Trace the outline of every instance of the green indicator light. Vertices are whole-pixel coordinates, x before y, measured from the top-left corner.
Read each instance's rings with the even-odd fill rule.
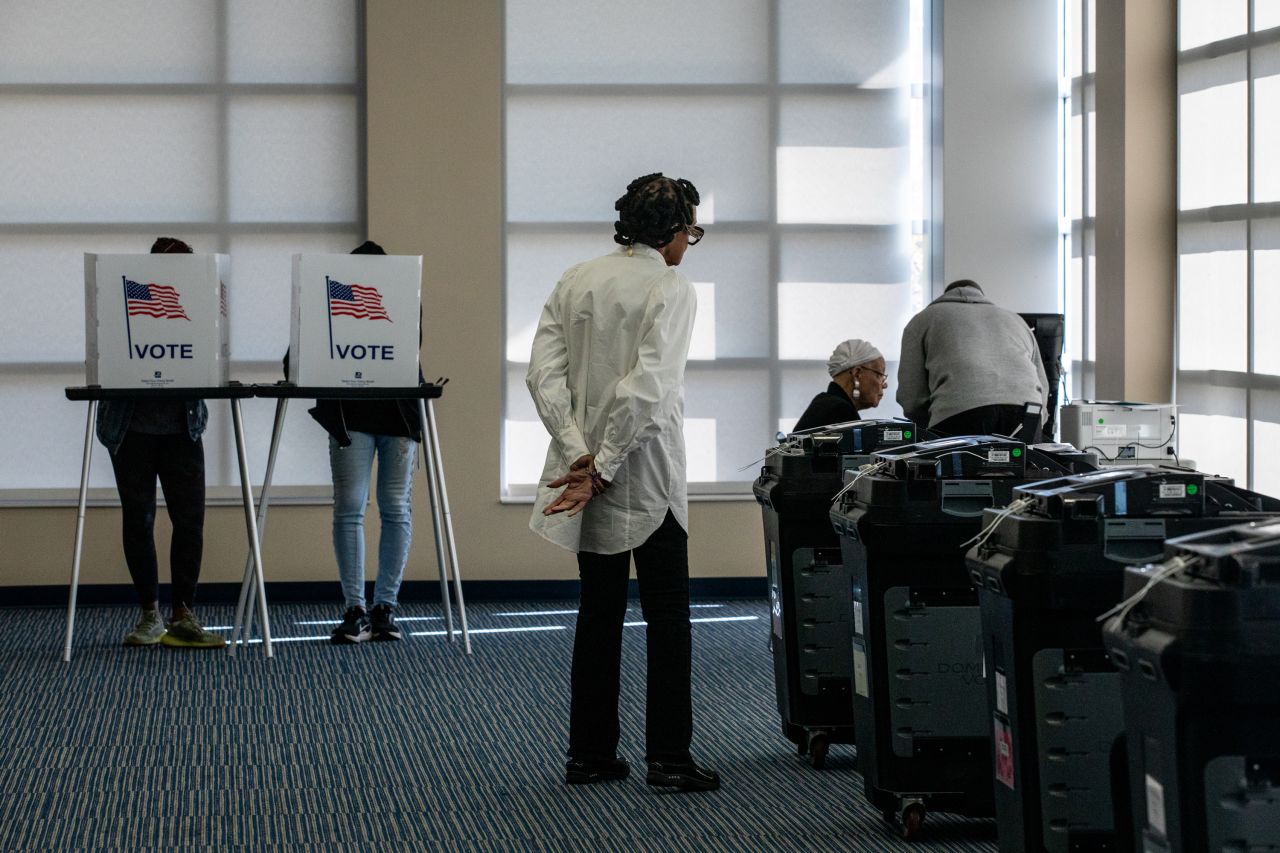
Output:
[[[1012,456],[1015,458],[1021,457],[1022,453],[1021,449],[1016,448],[1012,450]]]
[[[1189,495],[1196,495],[1198,492],[1198,486],[1193,484],[1189,484],[1186,488],[1186,493]]]
[[[904,437],[909,439],[912,435],[911,431],[907,430],[908,431],[904,431]]]
[[[1105,422],[1103,418],[1099,418],[1098,421],[1099,424],[1103,424]]]

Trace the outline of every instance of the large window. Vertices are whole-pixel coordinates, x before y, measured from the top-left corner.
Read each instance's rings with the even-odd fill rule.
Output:
[[[280,361],[287,344],[292,252],[347,252],[364,236],[363,6],[358,0],[0,0],[0,176],[0,273],[7,302],[0,316],[0,499],[24,503],[73,499],[79,480],[85,407],[65,401],[63,387],[84,384],[84,252],[144,253],[158,234],[184,238],[199,252],[231,253],[232,378],[247,382],[281,379]],[[328,482],[323,433],[297,410],[289,422],[275,478],[283,486],[319,486]],[[211,404],[211,425],[205,440],[211,496],[230,494],[238,478],[225,403]],[[273,408],[264,402],[243,405],[255,477],[264,466]],[[91,473],[95,496],[113,496],[110,462],[99,446]]]
[[[1228,475],[1262,492],[1280,493],[1280,339],[1270,327],[1280,316],[1280,143],[1280,5],[1272,0],[1180,0],[1178,79],[1178,253],[1177,401],[1180,407],[1180,452],[1205,470]]]
[[[1067,399],[1091,399],[1095,397],[1096,325],[1096,296],[1095,281],[1096,241],[1095,208],[1096,165],[1095,0],[1062,0],[1062,128],[1063,132],[1062,211],[1062,294],[1059,305],[1066,318],[1065,350]]]
[[[710,0],[694,3],[657,0],[638,6],[595,0],[506,0],[506,326],[503,497],[529,497],[540,474],[548,441],[523,382],[541,307],[564,269],[613,249],[612,203],[633,177],[657,170],[694,180],[704,200],[698,215],[709,235],[687,254],[682,269],[696,284],[699,306],[685,387],[690,490],[696,494],[744,494],[777,430],[787,430],[828,381],[823,364],[834,345],[849,337],[866,337],[882,349],[895,377],[902,326],[922,301],[923,265],[923,2],[916,0]],[[891,389],[872,417],[899,415]]]

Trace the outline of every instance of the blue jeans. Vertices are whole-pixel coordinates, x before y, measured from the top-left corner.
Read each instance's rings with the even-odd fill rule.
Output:
[[[374,603],[395,606],[412,539],[412,479],[417,443],[412,438],[369,434],[352,430],[350,447],[340,447],[335,439],[330,438],[330,459],[334,490],[333,541],[346,607],[365,606],[364,583],[364,517],[375,453],[378,459],[377,500],[381,524],[378,554],[378,573],[375,585]]]

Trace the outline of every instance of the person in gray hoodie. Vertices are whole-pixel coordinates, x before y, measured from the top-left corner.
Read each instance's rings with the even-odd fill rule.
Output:
[[[969,279],[950,283],[945,292],[908,322],[902,338],[896,397],[906,416],[940,435],[1011,434],[1021,425],[1025,403],[1034,402],[1047,410],[1048,380],[1032,330],[1017,313],[998,307],[986,298],[980,286]],[[1030,443],[1040,436],[1017,436]]]

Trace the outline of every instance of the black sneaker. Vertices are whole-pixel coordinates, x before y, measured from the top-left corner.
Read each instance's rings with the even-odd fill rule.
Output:
[[[693,761],[679,763],[649,762],[646,783],[653,786],[675,787],[685,791],[712,791],[720,788],[720,778],[717,772],[698,767]]]
[[[566,784],[587,784],[606,781],[622,780],[628,777],[630,770],[629,765],[625,759],[615,757],[611,759],[570,759],[566,764],[566,773],[565,780]]]
[[[401,631],[394,618],[394,606],[387,604],[376,604],[371,612],[372,626],[372,639],[376,641],[392,641],[402,639]]]
[[[372,635],[370,618],[363,607],[354,606],[346,609],[341,624],[331,632],[331,642],[337,644],[351,644],[363,642],[369,640]]]

